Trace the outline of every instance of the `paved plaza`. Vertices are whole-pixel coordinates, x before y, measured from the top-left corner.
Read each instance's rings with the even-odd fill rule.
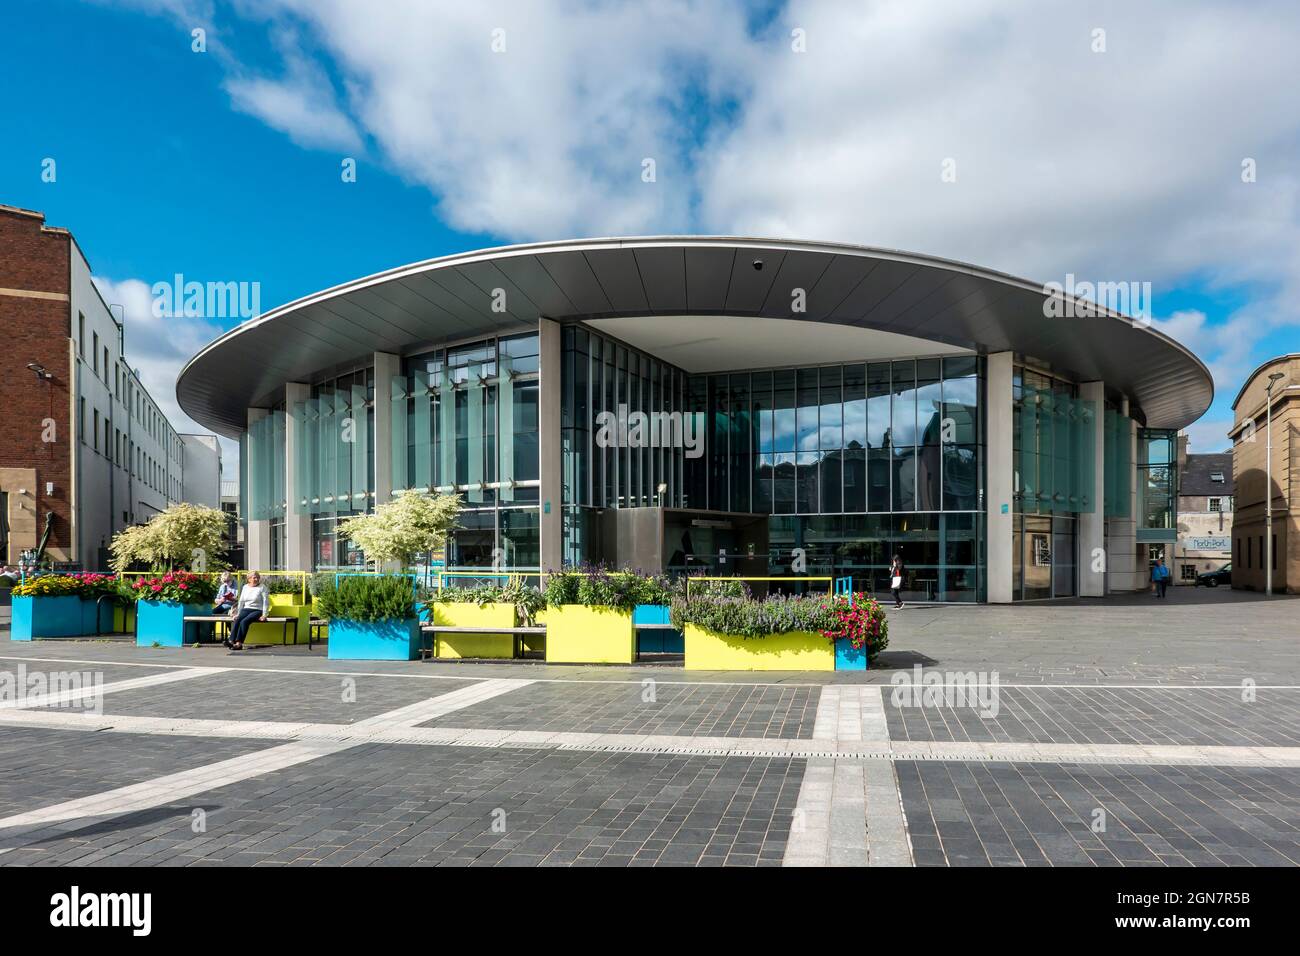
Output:
[[[235,655],[220,648],[142,649],[122,640],[11,641],[0,629],[0,676],[87,672],[103,682],[98,692],[63,689],[0,699],[0,865],[738,865],[1095,866],[1290,865],[1300,863],[1300,599],[1177,589],[1160,605],[1148,596],[1011,607],[911,607],[890,613],[891,647],[867,673],[707,673],[667,666],[581,667],[524,663],[330,663],[322,648],[263,648]],[[893,686],[921,675],[921,687]]]

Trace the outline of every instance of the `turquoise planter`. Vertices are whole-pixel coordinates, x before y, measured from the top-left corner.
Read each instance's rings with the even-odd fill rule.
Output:
[[[29,641],[35,638],[79,636],[86,633],[83,628],[82,599],[78,596],[40,597],[21,596],[12,598],[11,639],[15,641]]]
[[[860,649],[854,649],[848,640],[843,639],[835,641],[835,671],[865,671],[868,667],[866,646]]]
[[[140,599],[137,603],[137,646],[145,646],[182,647],[185,643],[198,643],[199,627],[197,622],[184,623],[184,615],[208,615],[211,609],[209,604],[193,604],[185,605],[175,602],[145,601]]]
[[[421,638],[418,618],[367,622],[338,619],[329,622],[328,658],[338,660],[418,660]]]
[[[79,635],[92,636],[100,634],[108,634],[113,632],[115,604],[107,600],[100,604],[94,599],[81,598],[81,628]]]
[[[685,636],[679,631],[656,628],[651,630],[637,630],[637,653],[672,653],[685,654]],[[661,625],[670,623],[670,607],[666,605],[637,605],[633,612],[633,625],[637,628],[644,625]]]

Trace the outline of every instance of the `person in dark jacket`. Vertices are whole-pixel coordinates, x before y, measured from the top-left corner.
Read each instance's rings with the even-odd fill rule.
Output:
[[[901,590],[905,575],[905,569],[899,554],[893,556],[889,572],[890,578],[890,589],[893,595],[896,608],[902,608]]]

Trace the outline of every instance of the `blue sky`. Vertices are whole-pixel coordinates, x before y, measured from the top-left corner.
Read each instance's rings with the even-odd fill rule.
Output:
[[[1195,451],[1220,450],[1240,378],[1269,356],[1300,349],[1294,287],[1300,277],[1299,72],[1290,51],[1300,20],[1293,4],[1260,2],[1243,11],[1195,1],[1133,5],[966,1],[919,4],[806,2],[726,4],[689,0],[615,4],[571,0],[462,4],[336,0],[11,0],[0,9],[6,113],[0,157],[0,202],[45,211],[48,223],[72,229],[110,299],[126,306],[129,356],[166,410],[179,364],[229,321],[149,318],[148,286],[182,272],[188,280],[260,282],[262,309],[375,270],[483,245],[586,235],[716,232],[841,240],[959,258],[1038,280],[1151,281],[1157,324],[1192,347],[1216,374],[1216,405],[1192,430]],[[340,180],[342,158],[357,159],[357,182]],[[43,159],[57,161],[57,181],[41,182]],[[207,52],[192,51],[192,29],[206,30]],[[656,182],[641,181],[644,158],[655,159]],[[958,181],[941,182],[940,165],[951,158]],[[1243,183],[1240,165],[1249,157],[1258,173]]]

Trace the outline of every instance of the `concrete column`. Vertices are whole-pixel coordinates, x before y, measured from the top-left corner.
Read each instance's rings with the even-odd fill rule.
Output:
[[[314,571],[314,557],[312,551],[312,517],[299,503],[298,457],[301,444],[306,438],[299,433],[295,406],[310,399],[310,385],[303,383],[287,383],[285,387],[286,420],[285,427],[286,440],[285,487],[286,504],[285,521],[285,570],[302,571]]]
[[[401,374],[401,356],[391,353],[375,352],[373,356],[375,388],[374,445],[375,474],[374,478],[375,502],[377,506],[391,500],[394,481],[392,470],[393,418],[392,414],[391,385],[392,379]],[[405,486],[405,476],[399,476],[401,485]],[[399,440],[406,441],[404,434]]]
[[[246,524],[245,545],[245,563],[249,569],[269,569],[270,561],[270,523],[268,519],[253,520],[251,514],[245,517]],[[267,416],[268,410],[260,408],[248,408],[247,421],[250,426]],[[255,464],[254,453],[251,442],[246,445],[250,458],[245,469],[245,475],[251,475]],[[251,489],[245,489],[245,501],[249,499]]]
[[[987,431],[985,453],[986,554],[987,596],[989,603],[1010,603],[1013,598],[1012,556],[1014,447],[1013,442],[1013,352],[1000,352],[987,356],[985,414]]]
[[[1105,508],[1104,504],[1105,482],[1105,402],[1104,383],[1099,380],[1080,384],[1080,398],[1093,403],[1095,409],[1093,443],[1093,455],[1094,467],[1088,491],[1093,505],[1093,511],[1079,514],[1079,545],[1078,549],[1079,575],[1079,593],[1081,597],[1101,597],[1105,595],[1106,574],[1105,569],[1109,556],[1105,555]]]
[[[1108,523],[1109,551],[1107,555],[1107,569],[1110,592],[1128,592],[1138,589],[1137,551],[1136,536],[1138,499],[1136,458],[1137,448],[1137,425],[1128,418],[1130,414],[1129,400],[1124,398],[1121,405],[1121,413],[1129,422],[1128,439],[1130,447],[1129,502],[1128,517],[1112,517]],[[1141,580],[1146,580],[1143,572]]]
[[[562,344],[560,323],[544,318],[540,320],[539,443],[540,553],[541,569],[545,571],[560,568],[563,564],[561,422],[562,382],[561,378]]]

